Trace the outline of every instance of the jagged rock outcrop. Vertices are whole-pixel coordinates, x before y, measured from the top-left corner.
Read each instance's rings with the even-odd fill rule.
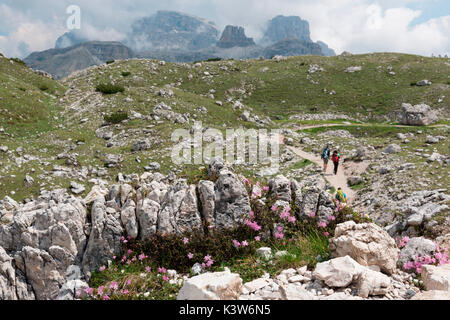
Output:
[[[244,47],[254,46],[255,44],[252,38],[246,38],[245,31],[243,27],[236,26],[232,26],[228,25],[223,32],[221,38],[217,43],[217,47],[221,48]]]
[[[219,177],[215,185],[215,214],[214,225],[219,229],[229,228],[238,223],[243,223],[245,219],[251,211],[250,200],[244,185],[237,175],[227,169],[224,169],[220,171]]]

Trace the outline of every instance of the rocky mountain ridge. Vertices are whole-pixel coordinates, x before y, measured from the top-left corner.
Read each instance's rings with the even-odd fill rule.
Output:
[[[132,57],[153,58],[174,62],[191,62],[216,58],[228,59],[230,58],[239,59],[256,58],[260,57],[271,58],[276,55],[286,56],[305,55],[321,55],[330,56],[336,54],[322,42],[314,43],[310,38],[309,23],[297,17],[289,17],[279,16],[270,21],[259,46],[252,38],[246,37],[244,28],[239,26],[226,26],[220,38],[218,27],[213,23],[197,17],[174,11],[158,11],[155,15],[138,20],[131,25],[131,30],[121,42],[130,49],[126,49],[137,54],[119,55],[111,54],[103,59],[98,59],[96,54],[92,56],[86,52],[80,52],[80,48],[86,47],[89,40],[94,40],[99,44],[103,39],[85,35],[79,30],[68,32],[57,39],[54,50],[33,53],[24,60],[30,67],[48,72],[58,78],[68,76],[71,72],[110,60],[124,59]],[[104,54],[108,54],[108,50],[104,50]]]

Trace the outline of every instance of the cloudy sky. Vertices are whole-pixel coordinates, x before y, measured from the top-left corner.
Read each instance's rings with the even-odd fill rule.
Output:
[[[81,9],[81,30],[90,37],[105,40],[120,40],[124,38],[131,23],[137,18],[154,14],[158,10],[176,10],[214,21],[221,29],[228,24],[244,26],[248,37],[254,37],[256,41],[261,37],[265,22],[278,15],[297,15],[310,22],[312,39],[324,41],[339,54],[344,51],[355,53],[378,52],[382,51],[411,53],[429,56],[433,54],[450,54],[450,0],[265,0],[109,0],[0,0],[0,52],[10,57],[14,56],[21,57],[33,51],[39,51],[54,47],[56,39],[68,30],[66,24],[68,17],[66,10],[69,5],[78,5]]]

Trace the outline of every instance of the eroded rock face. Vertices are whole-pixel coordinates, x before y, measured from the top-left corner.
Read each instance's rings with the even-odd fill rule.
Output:
[[[194,185],[188,186],[185,180],[178,180],[168,191],[161,205],[161,211],[158,218],[158,230],[162,233],[177,233],[181,234],[185,232],[190,232],[196,230],[201,230],[202,226],[200,213],[198,210],[198,206],[196,192],[196,188]]]
[[[91,231],[89,239],[83,258],[83,271],[88,278],[91,272],[92,271],[102,266],[105,261],[114,255],[120,254],[121,246],[121,237],[124,231],[119,219],[112,215],[106,212],[105,199],[103,198],[97,198],[92,207],[91,214]]]
[[[242,280],[238,274],[232,273],[229,271],[224,271],[226,272],[207,273],[191,278],[185,282],[178,295],[178,300],[236,300],[241,293],[242,287]]]
[[[215,186],[215,224],[218,229],[222,229],[231,228],[240,223],[243,223],[245,219],[251,211],[250,200],[244,185],[234,173],[226,169],[221,171]]]
[[[435,112],[428,105],[424,104],[414,105],[404,103],[402,106],[402,110],[400,119],[400,123],[406,125],[420,126],[424,126],[432,124],[438,121],[438,118]]]
[[[337,226],[335,232],[335,236],[331,239],[330,248],[334,257],[343,257],[348,255],[364,266],[370,266],[374,265],[379,267],[384,273],[391,274],[395,272],[399,251],[394,240],[382,229],[376,225],[371,223],[357,224],[352,221],[348,221]]]

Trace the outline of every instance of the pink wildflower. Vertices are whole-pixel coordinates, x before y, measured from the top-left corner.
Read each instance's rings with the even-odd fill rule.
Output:
[[[318,226],[322,228],[324,228],[328,225],[327,224],[326,222],[322,222],[318,223]]]
[[[94,289],[89,287],[85,289],[85,293],[89,295],[92,295],[94,291]]]
[[[158,272],[161,273],[165,274],[166,272],[167,274],[167,270],[163,267],[159,267],[161,268],[158,268]]]
[[[110,300],[110,297],[108,295],[104,295],[103,298],[103,300],[108,301],[106,300]]]
[[[183,242],[185,245],[189,243],[189,239],[185,237],[183,240]]]
[[[101,295],[99,296],[103,295],[104,289],[105,287],[104,286],[100,286],[97,291],[98,295]]]
[[[142,253],[143,254],[139,255],[139,260],[142,261],[147,258],[149,257],[147,256],[146,255]]]
[[[106,266],[103,266],[99,268],[99,271],[102,272],[106,269]]]
[[[275,212],[279,209],[278,208],[276,205],[273,205],[271,208],[272,211]]]
[[[317,215],[313,212],[311,212],[310,215],[311,218],[313,218]]]
[[[151,272],[151,268],[148,266],[146,266],[145,269],[147,273],[150,273]]]
[[[284,238],[284,234],[281,232],[276,232],[275,235],[275,239],[280,239]]]
[[[241,243],[242,247],[247,247],[249,245],[247,241],[246,240]]]
[[[110,285],[110,289],[117,290],[118,288],[118,283],[116,282],[112,282]]]
[[[241,244],[239,241],[235,240],[233,240],[233,245],[237,248],[238,248],[242,245]]]
[[[193,259],[194,255],[195,254],[189,253],[188,256],[189,259]]]
[[[260,241],[261,239],[261,237],[260,236],[256,236],[255,239],[255,241]]]

